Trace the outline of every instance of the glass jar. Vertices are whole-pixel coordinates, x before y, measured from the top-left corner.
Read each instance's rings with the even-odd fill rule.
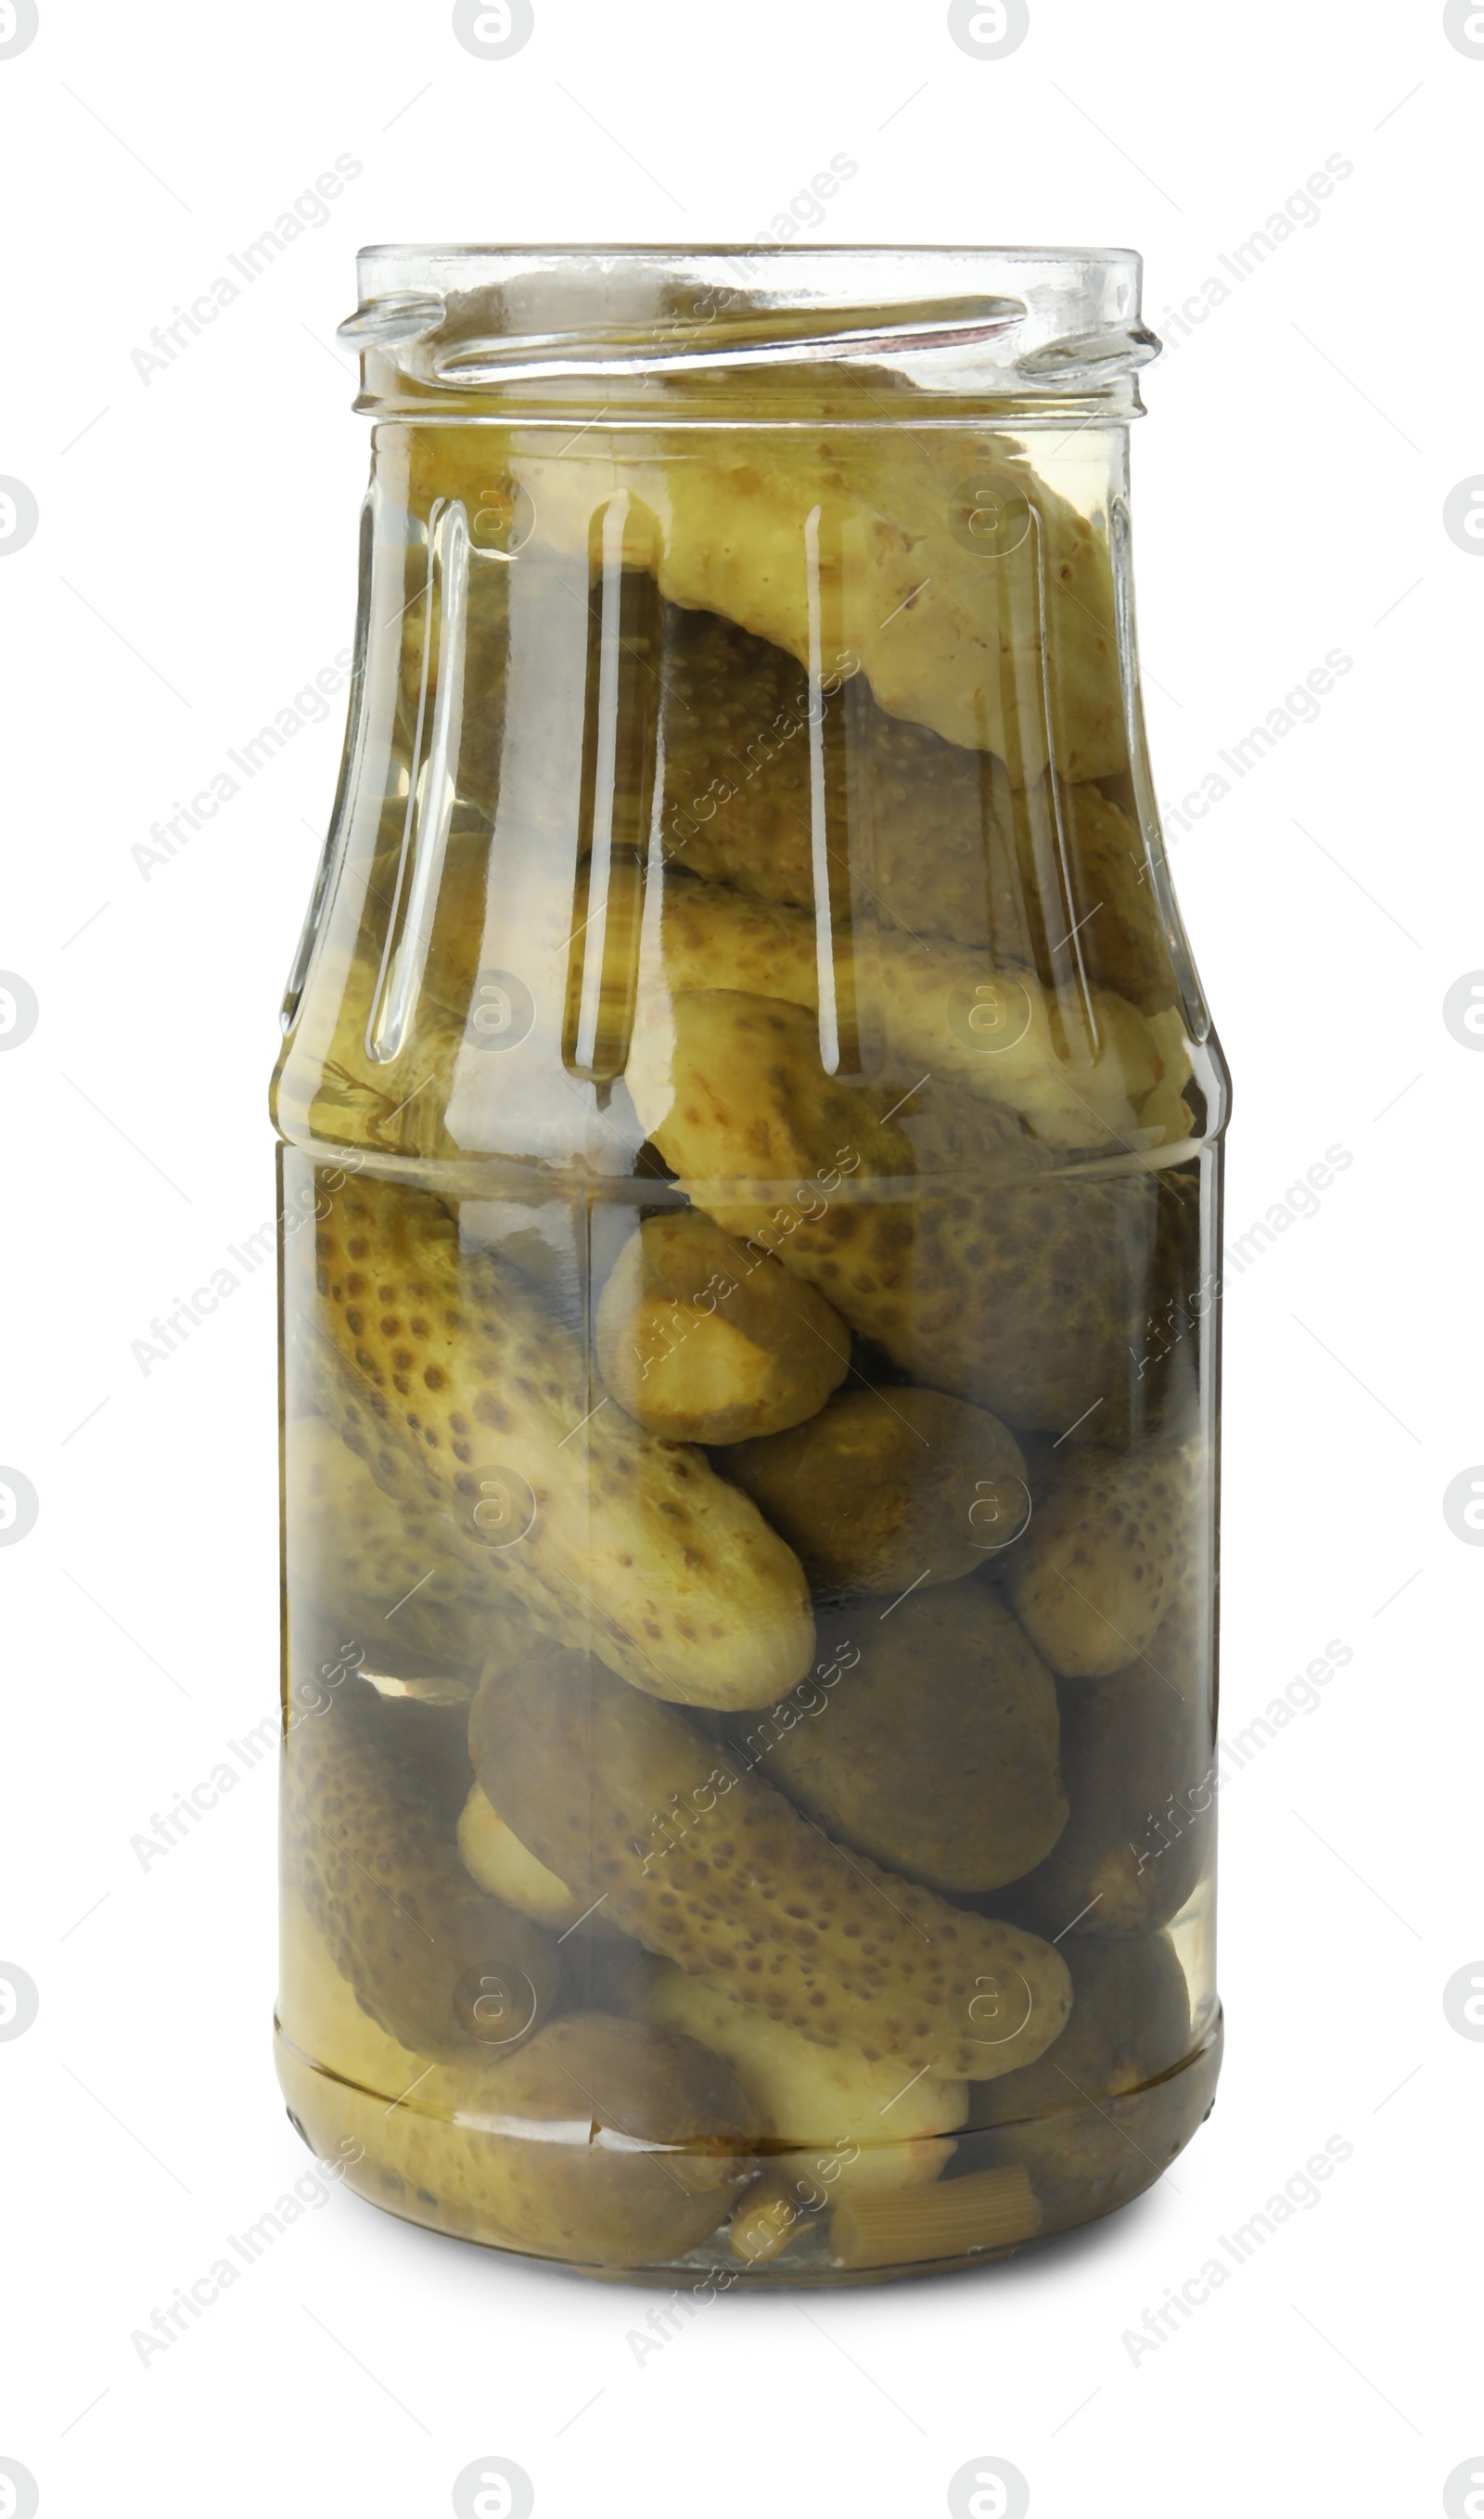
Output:
[[[1139,259],[1130,252],[376,248],[360,257],[362,405],[375,420],[345,767],[285,1008],[273,1109],[282,1140],[285,1648],[282,2080],[296,2126],[368,2197],[412,2220],[510,2251],[666,2283],[842,2282],[980,2262],[1110,2211],[1152,2184],[1210,2107],[1221,2037],[1213,1972],[1217,1209],[1228,1085],[1172,899],[1145,751],[1129,567],[1127,426],[1154,339],[1139,325]]]

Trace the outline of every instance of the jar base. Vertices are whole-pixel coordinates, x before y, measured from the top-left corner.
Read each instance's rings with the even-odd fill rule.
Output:
[[[581,2180],[601,2178],[590,2146],[553,2145],[419,2111],[414,2090],[401,2095],[365,2090],[301,2053],[276,2022],[276,2062],[291,2124],[326,2167],[364,2199],[396,2218],[508,2258],[611,2282],[706,2296],[730,2288],[823,2289],[974,2271],[1108,2217],[1149,2190],[1187,2144],[1213,2105],[1223,2039],[1219,2011],[1202,2043],[1157,2081],[1084,2112],[961,2135],[947,2172],[927,2184],[910,2143],[884,2150],[871,2185],[834,2198],[819,2175],[829,2158],[812,2150],[743,2156],[691,2152],[647,2160],[697,2192],[711,2188],[718,2220],[710,2235],[678,2254],[649,2254],[616,2213],[611,2189],[593,2190],[591,2218],[586,2211]],[[776,2199],[776,2244],[766,2247],[766,2204]],[[745,2244],[749,2229],[765,2235],[755,2253]],[[734,2202],[743,2245],[728,2228]],[[591,2244],[600,2223],[608,2245]]]

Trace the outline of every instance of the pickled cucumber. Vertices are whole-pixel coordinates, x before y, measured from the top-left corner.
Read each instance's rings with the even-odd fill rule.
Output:
[[[366,2159],[354,2182],[376,2200],[462,2236],[573,2264],[624,2269],[680,2259],[725,2221],[755,2167],[745,2148],[753,2111],[732,2075],[711,2052],[690,2041],[599,2011],[554,2018],[517,2056],[493,2068],[435,2066],[415,2094],[416,2104],[392,2110],[348,2098],[345,2124],[365,2144]]]
[[[293,1418],[285,1428],[284,1502],[288,1596],[296,1658],[329,1639],[352,1641],[376,1668],[426,1677],[443,1674],[475,1684],[494,1642],[518,1613],[506,1587],[458,1551],[451,1528],[430,1502],[411,1493],[400,1507],[380,1489],[366,1463],[322,1416]]]
[[[967,2084],[925,2075],[903,2091],[901,2073],[893,2059],[872,2063],[848,2043],[823,2046],[790,2025],[666,1962],[644,1999],[643,2016],[672,2031],[684,2033],[723,2058],[748,2094],[770,2146],[788,2146],[774,2166],[788,2173],[795,2152],[812,2173],[811,2184],[833,2196],[925,2186],[940,2173],[955,2148],[948,2137],[969,2112]]]
[[[1165,1228],[1163,1181],[1148,1170],[1090,1181],[1056,1172],[936,1189],[929,1179],[909,1202],[898,1189],[918,1168],[907,1118],[877,1087],[823,1074],[814,1020],[803,1009],[732,991],[694,991],[675,1000],[666,1023],[636,1039],[627,1082],[655,1146],[727,1232],[769,1251],[821,1291],[856,1332],[876,1342],[902,1371],[990,1408],[1015,1428],[1063,1434],[1099,1411],[1098,1431],[1110,1442],[1159,1420],[1184,1390],[1188,1345],[1145,1362],[1148,1295]]]
[[[662,593],[673,601],[725,617],[808,664],[811,617],[831,655],[857,656],[881,708],[1005,761],[1017,786],[1039,779],[1051,755],[1063,776],[1082,780],[1120,772],[1126,760],[1111,565],[1105,538],[1041,477],[1010,437],[956,431],[929,438],[842,431],[778,430],[738,447],[727,431],[694,437],[683,462],[664,468],[629,458],[623,471],[630,497],[662,526],[653,561]],[[612,452],[590,439],[582,464],[524,453],[506,463],[536,520],[531,550],[568,558],[587,554],[592,518],[613,491]],[[414,494],[419,505],[462,491],[480,457],[453,431],[434,431],[419,448]],[[988,558],[971,526],[988,483],[1018,522],[1018,540]],[[486,446],[478,479],[492,478],[501,450]]]
[[[746,1253],[701,1212],[687,1209],[649,1216],[625,1247],[607,1281],[596,1314],[597,1358],[607,1388],[643,1427],[669,1441],[719,1445],[775,1433],[814,1416],[845,1376],[850,1362],[851,1334],[832,1306],[764,1253]]]
[[[762,449],[734,450],[724,436],[669,474],[669,527],[659,573],[662,591],[673,599],[727,616],[808,663],[811,599],[847,647],[857,655],[882,708],[1006,761],[1017,785],[1035,780],[1046,767],[1048,721],[1056,765],[1069,778],[1102,777],[1125,761],[1111,569],[1106,542],[1034,470],[1009,438],[924,438],[911,431],[863,437],[847,429],[832,437],[776,432]],[[1023,511],[1027,529],[1015,548],[992,560],[972,546],[966,466]],[[810,556],[810,519],[818,536],[817,559]]]
[[[718,1465],[752,1497],[798,1555],[812,1585],[835,1595],[894,1594],[910,1586],[947,1584],[975,1569],[1024,1532],[1031,1512],[1025,1456],[1006,1427],[991,1414],[938,1392],[907,1385],[869,1388],[862,1384],[842,1391],[806,1425],[722,1450]]]
[[[727,1705],[764,1704],[804,1673],[813,1647],[812,1617],[799,1562],[740,1492],[717,1478],[699,1452],[659,1443],[613,1405],[593,1407],[582,1347],[510,1265],[487,1250],[460,1250],[458,1227],[439,1201],[365,1175],[342,1187],[318,1234],[319,1300],[310,1325],[339,1360],[342,1431],[402,1484],[415,1462],[426,1495],[451,1516],[460,1550],[501,1569],[520,1604],[568,1627],[589,1618],[596,1647],[635,1687],[690,1701]]]
[[[1134,1939],[1078,1941],[1068,1952],[1073,1987],[1073,2013],[1059,2048],[1037,2062],[973,2091],[969,2121],[976,2127],[999,2129],[991,2150],[998,2161],[1025,2163],[1048,2227],[1056,2227],[1067,2212],[1106,2212],[1149,2186],[1187,2140],[1204,2105],[1204,2090],[1197,2097],[1188,2074],[1179,2073],[1192,2045],[1189,1989],[1169,1936],[1154,1932]]]
[[[724,2222],[755,2169],[746,2147],[757,2111],[723,2062],[695,2041],[638,2022],[588,2011],[553,2018],[517,2052],[434,2062],[385,2035],[365,2017],[306,1921],[289,1905],[285,1919],[292,1950],[280,2049],[280,2074],[293,2118],[317,2153],[347,2160],[346,2183],[373,2202],[452,2234],[579,2265],[623,2269],[680,2258]]]
[[[855,1022],[887,1080],[909,1084],[925,1072],[1016,1112],[1043,1144],[1063,1150],[1131,1142],[1140,1133],[1143,1107],[1161,1083],[1176,1096],[1189,1071],[1180,1013],[1172,1009],[1151,1018],[1109,991],[1059,1002],[1028,964],[994,960],[967,946],[882,929],[868,912],[831,939],[834,994],[853,1006]],[[727,989],[818,1009],[820,999],[819,944],[812,915],[676,874],[666,887],[661,932],[665,989],[677,995],[694,989]]]
[[[1033,1870],[1061,1834],[1069,1813],[1058,1766],[1058,1710],[1053,1680],[1009,1613],[980,1584],[962,1582],[938,1592],[918,1591],[882,1616],[868,1613],[859,1628],[860,1659],[832,1683],[825,1710],[783,1731],[768,1752],[768,1778],[843,1843],[947,1894],[992,1890]]]
[[[1008,1573],[1008,1598],[1026,1633],[1054,1669],[1068,1678],[1103,1677],[1137,1662],[1151,1644],[1178,1579],[1196,1551],[1191,1507],[1200,1489],[1200,1464],[1193,1450],[1159,1444],[1130,1452],[1113,1452],[1088,1444],[1070,1455],[1059,1483],[1036,1515]]]
[[[879,709],[858,673],[811,706],[807,674],[793,656],[714,614],[667,603],[650,667],[659,677],[660,824],[667,862],[680,870],[812,913],[819,889],[813,847],[811,721],[847,758],[857,811],[849,832],[828,834],[831,915],[868,912],[884,927],[945,938],[1049,973],[1057,950],[1073,935],[1090,981],[1152,1014],[1175,1004],[1178,994],[1138,827],[1096,784],[1049,778],[1017,791],[1000,761]],[[458,779],[460,797],[488,829],[498,812],[509,572],[479,570],[471,583]],[[467,1007],[483,930],[488,875],[485,851],[454,836],[441,883],[425,985],[432,998],[458,1013]],[[410,745],[423,665],[420,637],[403,645],[405,726]],[[389,905],[397,863],[391,853],[373,878]]]
[[[478,1885],[527,1917],[554,1930],[570,1927],[580,1920],[581,1908],[565,1884],[536,1860],[498,1815],[478,1784],[473,1783],[460,1812],[458,1827],[458,1845],[463,1864]]]
[[[526,1918],[474,1886],[454,1840],[459,1798],[452,1792],[442,1732],[429,1708],[387,1705],[361,1680],[348,1676],[325,1712],[302,1720],[289,1735],[284,1772],[283,1816],[285,1871],[364,2009],[390,2035],[426,2056],[449,2060],[522,2043],[550,2009],[559,1973],[553,1946]]]
[[[846,840],[828,830],[831,915],[869,912],[885,927],[940,937],[1049,972],[1057,950],[1074,934],[1091,981],[1152,1014],[1176,1003],[1178,993],[1151,884],[1142,834],[1095,783],[1069,784],[1053,775],[1024,791],[1014,789],[1001,762],[880,710],[858,675],[813,706],[827,745],[843,751],[859,807]],[[672,865],[763,900],[814,912],[821,888],[815,859],[807,679],[793,657],[710,613],[671,607],[666,612],[663,641],[664,844]]]
[[[1065,2024],[1069,1980],[1059,1955],[1034,1936],[957,1911],[933,1893],[841,1850],[740,1759],[668,1708],[612,1679],[600,1666],[548,1646],[512,1666],[490,1665],[469,1720],[474,1769],[523,1842],[584,1901],[602,1898],[625,1930],[702,1980],[826,2043],[849,2042],[874,2063],[889,2057],[949,2078],[993,2076],[1046,2050]]]
[[[1203,1665],[1184,1695],[1170,1676],[1152,1667],[1152,1657],[1109,1678],[1060,1682],[1061,1764],[1071,1814],[1050,1855],[1005,1895],[1008,1909],[1066,1947],[1063,1936],[1139,1933],[1166,1923],[1185,1906],[1209,1858],[1213,1836],[1212,1722]]]

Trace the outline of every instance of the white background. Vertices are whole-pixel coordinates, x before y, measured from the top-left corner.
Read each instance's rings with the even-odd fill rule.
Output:
[[[446,2512],[458,2471],[491,2453],[526,2467],[541,2514],[942,2513],[954,2471],[991,2453],[1024,2471],[1034,2515],[1444,2510],[1444,2479],[1484,2451],[1477,2322],[1484,2048],[1448,2025],[1443,1985],[1482,1952],[1477,1553],[1445,1525],[1443,1490],[1484,1455],[1474,1321],[1483,1060],[1444,1028],[1444,992],[1484,960],[1478,817],[1478,607],[1484,560],[1447,538],[1444,500],[1483,466],[1476,282],[1484,62],[1450,43],[1439,5],[1031,0],[1029,36],[1009,59],[970,60],[934,5],[537,0],[533,40],[502,63],[460,49],[446,6],[274,0],[250,11],[43,0],[36,40],[0,66],[6,370],[0,462],[40,503],[35,538],[0,560],[7,875],[0,960],[36,991],[37,1029],[0,1060],[7,1210],[0,1458],[34,1483],[40,1519],[0,1560],[6,1630],[0,1951],[40,1987],[36,2025],[0,2049],[6,2190],[0,2452],[30,2468],[45,2512]],[[275,1328],[269,1267],[147,1377],[130,1344],[272,1213],[266,1090],[281,989],[332,796],[341,729],[331,710],[148,882],[129,852],[349,641],[366,432],[333,326],[354,304],[353,250],[371,240],[748,240],[840,151],[858,161],[818,240],[1137,244],[1155,327],[1335,152],[1354,165],[1323,209],[1149,376],[1135,450],[1137,576],[1159,791],[1175,801],[1334,647],[1354,669],[1172,852],[1188,926],[1237,1080],[1228,1215],[1242,1232],[1336,1142],[1350,1169],[1228,1288],[1223,1727],[1229,1739],[1336,1637],[1354,1660],[1222,1794],[1226,2069],[1213,2118],[1157,2190],[1094,2231],[968,2279],[717,2303],[640,2364],[628,2340],[655,2297],[513,2265],[403,2227],[338,2190],[148,2368],[129,2338],[305,2168],[271,2074],[273,1759],[147,1873],[129,1839],[273,1707],[276,1684]],[[330,215],[148,384],[129,355],[344,152],[363,164]],[[1354,2157],[1191,2321],[1135,2365],[1120,2337],[1334,2134]]]

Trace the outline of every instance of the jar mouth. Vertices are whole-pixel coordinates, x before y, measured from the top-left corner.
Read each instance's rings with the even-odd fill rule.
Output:
[[[782,244],[703,246],[372,245],[358,255],[360,303],[338,335],[363,355],[364,406],[381,410],[406,402],[500,398],[587,378],[627,400],[667,395],[685,379],[742,382],[766,370],[775,389],[871,371],[917,394],[1069,397],[1129,392],[1129,381],[1160,347],[1140,320],[1141,256],[1127,248],[805,246]]]

